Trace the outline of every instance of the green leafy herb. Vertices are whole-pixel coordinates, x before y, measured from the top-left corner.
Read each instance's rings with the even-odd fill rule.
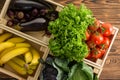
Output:
[[[49,45],[50,49],[55,56],[59,56],[63,58],[66,58],[72,61],[73,60],[78,61],[78,62],[82,60],[83,60],[83,59],[88,53],[88,48],[86,42],[85,44],[86,35],[85,37],[85,32],[88,26],[88,25],[93,24],[94,20],[92,13],[84,4],[81,4],[80,8],[78,9],[72,4],[70,4],[63,8],[63,9],[60,13],[59,11],[59,16],[56,20],[49,23],[48,30],[53,34],[54,38],[51,38],[50,42],[49,40]]]

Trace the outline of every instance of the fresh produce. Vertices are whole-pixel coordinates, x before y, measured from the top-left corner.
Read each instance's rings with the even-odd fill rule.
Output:
[[[24,17],[24,13],[21,11],[19,11],[19,13],[18,11],[16,15],[18,19],[23,19]]]
[[[86,40],[89,40],[90,36],[90,34],[89,30],[86,30],[85,34],[86,36]]]
[[[31,75],[32,73],[33,75],[33,71],[34,70],[31,69],[27,70],[27,73]]]
[[[15,0],[15,2],[14,6],[18,9],[21,10],[19,9],[24,10],[29,10],[33,8],[39,8],[37,9],[42,8],[49,8],[49,6],[46,2],[46,4],[33,1],[29,0]],[[44,2],[44,1],[43,0],[43,2]]]
[[[12,36],[12,34],[10,33],[5,33],[1,35],[0,36],[0,43],[6,40]]]
[[[96,59],[101,58],[103,58],[101,57],[105,54],[105,50],[103,49],[98,48],[94,48],[92,49],[90,54],[92,54],[92,57]]]
[[[94,24],[88,26],[89,30],[94,31],[95,31],[99,28],[100,24],[100,21],[96,19],[94,20]]]
[[[15,37],[8,39],[7,42],[20,43],[24,42],[26,40],[24,38],[18,37]]]
[[[16,43],[16,45],[12,47],[8,48],[7,48],[3,51],[0,53],[0,58],[7,53],[12,50],[17,48],[24,47],[30,47],[32,46],[28,43]]]
[[[47,29],[49,21],[51,21],[55,20],[58,16],[58,12],[56,11],[55,10],[53,6],[48,3],[43,1],[39,1],[25,0],[15,0],[15,1],[12,5],[14,6],[10,6],[10,7],[7,12],[7,16],[9,17],[6,25],[15,29],[23,31],[41,31],[45,30],[47,33],[48,31]]]
[[[76,62],[74,61],[72,62],[66,59],[62,59],[49,56],[46,61],[45,66],[45,67],[42,72],[42,75],[39,77],[44,77],[39,80],[50,80],[48,79],[53,80],[98,80],[97,76],[93,73],[93,71],[92,67],[89,66],[83,62]]]
[[[92,24],[92,29],[90,24],[90,26],[89,26],[87,30],[90,32],[89,35],[90,36],[89,39],[86,40],[87,46],[88,44],[89,52],[89,53],[87,57],[86,58],[93,61],[96,61],[96,59],[101,58],[103,57],[109,47],[111,41],[112,31],[113,33],[113,28],[111,24],[109,23],[103,22],[105,23],[101,23],[99,20],[95,19],[94,24]],[[88,35],[89,34],[86,34],[86,38]],[[96,28],[97,26],[97,30]],[[95,27],[95,31],[94,29]]]
[[[27,73],[25,68],[18,65],[19,63],[20,65],[19,61],[17,65],[13,60],[9,60],[6,64],[10,66],[12,68],[18,73],[22,75],[26,75]]]
[[[1,43],[0,44],[0,52],[1,52],[7,48],[9,48],[15,46],[15,44],[11,42],[3,42]]]
[[[21,43],[17,43],[16,45],[16,48],[21,47],[31,47],[31,45],[29,43],[25,42]]]
[[[13,50],[12,50],[1,57],[0,61],[0,65],[4,64],[5,63],[11,59],[19,55],[26,53],[28,50],[29,52],[29,48],[23,47],[21,48],[17,48]]]
[[[88,53],[88,48],[86,42],[85,44],[86,37],[85,33],[88,27],[88,25],[92,25],[94,22],[94,18],[92,12],[83,4],[82,3],[79,9],[78,9],[72,4],[68,4],[70,5],[65,6],[61,12],[59,12],[59,17],[54,21],[52,21],[49,23],[48,30],[53,34],[54,38],[51,38],[50,42],[49,40],[49,47],[53,54],[53,55],[63,57],[61,58],[66,57],[68,59],[72,61],[73,60],[78,61],[78,62],[84,59]]]
[[[100,33],[96,32],[92,34],[94,35],[91,36],[91,40],[97,45],[101,44],[102,43],[104,39],[102,35]]]
[[[26,64],[25,61],[17,56],[17,57],[12,58],[11,60],[17,64],[22,67],[25,67]]]
[[[103,42],[98,46],[102,49],[106,49],[109,48],[110,43],[110,39],[106,37],[105,36]]]
[[[38,9],[33,9],[31,13],[33,16],[37,16],[38,14]]]
[[[22,28],[19,30],[24,31],[32,31],[30,30],[35,31],[45,30],[47,27],[47,22],[45,18],[37,18],[33,20],[28,22],[22,23],[19,25],[23,27],[19,27]]]
[[[33,57],[31,56],[33,56],[31,52],[29,51],[30,52],[26,52],[24,55],[25,61],[26,63],[30,63],[31,62]]]
[[[102,26],[101,28],[100,26],[100,31],[102,35],[103,33],[103,36],[110,36],[112,34],[113,28],[111,24],[109,23],[102,23],[101,27]]]
[[[7,13],[8,17],[12,19],[14,19],[15,15],[15,14],[12,10],[8,10]]]
[[[31,51],[33,58],[30,64],[31,65],[37,65],[39,63],[40,55],[36,49],[32,48],[31,47]]]
[[[14,24],[12,20],[8,20],[10,21],[7,21],[7,25],[10,27],[14,26]]]
[[[40,55],[38,51],[30,44],[26,41],[26,39],[10,34],[12,33],[5,32],[4,33],[0,35],[0,38],[5,38],[1,40],[0,47],[0,64],[1,68],[3,66],[4,68],[4,65],[8,65],[12,68],[18,73],[22,75],[32,75],[35,70],[36,69],[38,64],[39,64]]]

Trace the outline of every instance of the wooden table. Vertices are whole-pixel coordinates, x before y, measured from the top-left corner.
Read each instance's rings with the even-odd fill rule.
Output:
[[[100,20],[104,21],[105,22],[109,22],[113,25],[119,28],[120,28],[120,0],[53,0],[55,1],[65,5],[66,4],[70,3],[74,3],[77,7],[78,5],[79,7],[80,3],[85,3],[85,5],[93,11],[94,16]],[[100,80],[120,80],[120,51],[119,53],[120,49],[119,51],[120,47],[120,33],[119,31],[117,38],[116,36],[116,40],[115,40],[113,45],[111,49],[108,57],[105,64],[104,68],[100,77]],[[0,0],[0,9],[1,9],[4,3],[4,0]]]

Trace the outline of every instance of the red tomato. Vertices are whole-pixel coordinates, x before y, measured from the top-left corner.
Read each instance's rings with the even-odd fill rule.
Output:
[[[112,34],[113,28],[111,24],[109,23],[103,23],[100,29],[100,33],[104,35],[102,36],[110,36]]]
[[[86,58],[87,59],[91,59],[92,58],[92,54],[90,53],[89,53]]]
[[[102,55],[104,55],[106,51],[105,49],[100,49]]]
[[[99,48],[96,48],[92,50],[91,53],[92,53],[92,57],[97,59],[98,58],[102,58],[103,54],[104,56],[105,50],[103,50]]]
[[[97,45],[101,44],[102,41],[103,43],[103,37],[100,33],[96,32],[92,35],[91,36],[91,40]]]
[[[99,28],[100,24],[100,21],[96,19],[95,20],[94,24],[89,26],[89,28],[88,26],[89,30],[95,31]]]
[[[96,44],[91,40],[90,40],[86,42],[88,43],[87,44],[89,48],[95,48]]]
[[[85,35],[86,33],[86,40],[89,40],[90,36],[90,34],[89,30],[86,30]]]
[[[109,38],[105,37],[104,38],[103,42],[98,46],[102,49],[107,49],[109,47],[110,43],[110,42]]]

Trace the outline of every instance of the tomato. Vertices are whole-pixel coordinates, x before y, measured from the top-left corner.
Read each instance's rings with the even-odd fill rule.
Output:
[[[92,36],[91,34],[91,40],[97,45],[101,44],[102,41],[103,43],[103,37],[99,32],[95,32],[95,34],[94,32]]]
[[[89,53],[86,58],[87,59],[91,59],[92,58],[92,54],[90,53]]]
[[[99,48],[96,48],[92,50],[91,53],[92,53],[92,57],[97,59],[98,58],[102,58],[105,52],[106,51]]]
[[[95,48],[96,44],[91,40],[88,40],[87,43],[88,47],[91,48]]]
[[[102,55],[104,55],[106,51],[106,49],[100,49]]]
[[[86,40],[89,40],[90,36],[90,31],[88,30],[87,29],[85,33],[86,35]]]
[[[100,24],[100,21],[96,19],[95,20],[95,21],[93,25],[90,25],[88,26],[89,30],[95,31],[99,28]]]
[[[111,24],[109,23],[103,23],[101,27],[100,28],[100,33],[104,35],[102,36],[110,36],[112,34],[113,28]]]
[[[105,37],[104,38],[103,42],[98,46],[102,49],[107,49],[109,47],[110,43],[110,42],[109,38]]]

